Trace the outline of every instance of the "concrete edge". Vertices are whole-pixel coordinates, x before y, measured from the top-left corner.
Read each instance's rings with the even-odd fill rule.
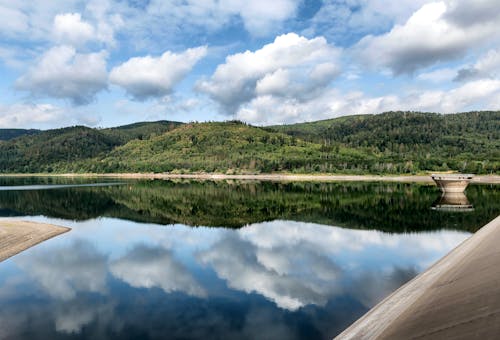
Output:
[[[13,235],[16,236],[25,236],[26,240],[14,240],[3,247],[0,251],[0,262],[1,262],[43,242],[50,239],[70,231],[72,228],[50,224],[20,220],[0,219],[0,229],[6,226],[10,228],[17,228],[17,230],[13,230],[9,236]],[[29,230],[30,226],[32,230],[26,234],[21,233],[19,228],[28,228]]]
[[[495,229],[500,228],[500,216],[498,216],[468,238],[439,260],[428,269],[414,278],[387,297],[374,307],[334,339],[375,339],[400,315],[414,304],[440,277],[451,269],[464,258]]]

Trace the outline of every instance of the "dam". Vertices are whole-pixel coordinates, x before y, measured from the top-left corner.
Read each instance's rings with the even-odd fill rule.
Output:
[[[435,339],[495,339],[500,333],[500,290],[498,284],[500,277],[500,256],[498,256],[498,243],[500,239],[500,215],[428,269],[391,294],[343,332],[335,338],[339,340],[350,339],[412,339],[416,338]]]

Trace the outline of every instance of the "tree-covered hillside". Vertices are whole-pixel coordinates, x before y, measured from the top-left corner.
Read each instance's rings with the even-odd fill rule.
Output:
[[[3,141],[12,139],[25,135],[32,135],[40,132],[40,130],[32,129],[0,129],[0,141],[4,140]]]
[[[54,171],[53,164],[63,162],[68,164],[81,159],[93,158],[99,155],[112,150],[115,146],[119,145],[117,141],[95,129],[81,126],[44,131],[32,136],[22,136],[18,138],[0,143],[0,165],[3,172],[50,172]]]
[[[103,133],[111,137],[116,140],[122,145],[126,143],[131,140],[136,139],[143,140],[160,135],[166,132],[170,131],[183,124],[184,123],[173,121],[158,121],[154,122],[140,122],[122,126],[111,128],[99,130]]]
[[[414,173],[429,171],[455,171],[482,174],[500,172],[500,112],[475,112],[447,115],[411,112],[390,112],[377,115],[353,116],[308,123],[267,127],[256,127],[236,121],[186,124],[166,121],[138,123],[115,128],[97,129],[78,127],[42,131],[32,135],[26,135],[0,142],[0,173],[20,172],[208,172],[241,173],[293,172],[298,173],[373,173],[377,174]]]
[[[45,172],[62,171],[61,164],[71,165],[78,161],[93,159],[99,156],[104,156],[116,147],[124,144],[134,139],[150,138],[170,130],[181,124],[177,122],[162,121],[158,122],[144,122],[115,128],[101,129],[94,129],[82,126],[78,126],[44,131],[34,130],[39,132],[32,134],[25,133],[16,138],[0,142],[0,172]]]
[[[389,112],[381,114],[352,116],[307,123],[268,127],[272,131],[278,131],[327,146],[341,145],[352,148],[369,150],[373,153],[380,154],[386,161],[387,166],[395,165],[402,162],[412,162],[404,165],[415,170],[453,170],[471,172],[498,172],[498,163],[500,159],[500,111],[486,111],[484,112],[471,112],[445,115],[432,113],[406,112]]]
[[[354,149],[339,148],[333,152],[325,152],[322,146],[316,143],[307,142],[281,133],[271,132],[236,121],[230,122],[194,123],[182,126],[168,133],[146,140],[135,140],[115,149],[97,162],[77,164],[76,167],[85,171],[112,172],[116,171],[147,172],[166,172],[175,171],[196,172],[200,171],[211,172],[260,172],[291,171],[295,170],[303,172],[331,171],[338,170],[346,164],[359,164],[372,157],[367,154],[363,154]]]

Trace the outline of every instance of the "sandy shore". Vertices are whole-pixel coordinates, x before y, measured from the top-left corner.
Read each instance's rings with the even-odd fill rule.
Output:
[[[336,339],[412,339],[416,338],[435,339],[496,339],[500,333],[500,248],[500,215],[461,244],[430,268],[400,288],[376,306],[337,337]]]
[[[138,179],[185,179],[208,180],[249,180],[272,181],[318,181],[322,182],[333,181],[375,181],[398,182],[407,182],[434,183],[429,175],[393,176],[365,175],[318,175],[296,174],[263,174],[235,175],[202,173],[198,174],[180,174],[158,173],[108,173],[106,174],[18,174],[0,175],[4,177],[28,177],[35,176],[68,177],[105,178]],[[484,175],[474,177],[472,183],[500,184],[500,176],[494,175]]]
[[[6,220],[0,219],[0,262],[25,250],[48,239],[69,231],[71,228],[33,222],[23,221]]]

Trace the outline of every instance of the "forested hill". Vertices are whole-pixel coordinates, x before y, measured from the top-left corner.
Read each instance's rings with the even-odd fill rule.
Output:
[[[122,145],[133,139],[137,139],[141,140],[146,139],[160,135],[166,132],[170,131],[183,124],[183,123],[174,121],[170,121],[162,120],[164,121],[148,122],[140,122],[122,126],[111,128],[104,129],[100,130],[104,134],[114,139]]]
[[[38,130],[34,134],[25,133],[16,138],[0,141],[0,172],[49,172],[61,170],[65,168],[64,164],[71,164],[77,161],[94,159],[99,156],[103,156],[118,146],[123,145],[134,139],[148,139],[154,136],[162,134],[173,129],[181,124],[180,122],[161,121],[157,122],[145,122],[105,129],[95,129],[79,126],[42,131]]]
[[[482,111],[442,115],[434,113],[406,112],[388,112],[383,114],[350,116],[327,120],[289,125],[271,126],[269,130],[285,133],[306,140],[326,145],[341,145],[357,149],[367,149],[393,159],[405,159],[415,162],[419,162],[419,169],[437,170],[442,162],[442,169],[448,168],[460,171],[483,172],[481,167],[485,166],[494,171],[498,171],[498,165],[491,167],[492,163],[498,163],[500,156],[500,111]],[[462,170],[457,164],[450,166],[450,162],[455,163],[462,161]],[[481,160],[481,164],[476,162],[474,167],[470,163],[474,160]]]
[[[184,171],[193,172],[267,172],[297,170],[302,172],[327,171],[341,170],[342,164],[357,164],[371,158],[368,154],[342,147],[337,148],[334,153],[329,151],[325,152],[322,146],[316,143],[307,142],[282,133],[272,132],[236,121],[226,122],[196,123],[184,125],[172,131],[148,140],[135,140],[113,150],[97,164],[78,164],[77,167],[90,171],[104,172],[108,171],[157,172]]]
[[[191,123],[187,124],[166,121],[137,123],[114,128],[96,129],[81,126],[28,133],[0,142],[0,173],[21,172],[167,172],[171,171],[190,172],[258,173],[264,172],[337,173],[416,173],[424,171],[444,171],[448,170],[477,173],[498,173],[500,164],[500,111],[490,112],[475,112],[445,115],[411,112],[391,112],[375,115],[352,116],[308,123],[267,127],[261,128],[238,122]]]
[[[24,135],[32,135],[40,132],[40,130],[32,129],[0,129],[0,141],[13,139]]]
[[[471,112],[445,115],[432,113],[408,112],[390,112],[373,115],[362,115],[342,117],[334,119],[288,125],[271,126],[269,130],[281,132],[307,140],[325,144],[340,143],[353,147],[374,146],[381,152],[402,145],[411,147],[421,145],[434,147],[449,146],[453,147],[459,146],[463,149],[475,148],[482,149],[492,143],[498,145],[500,134],[500,111],[484,111],[482,112]]]

